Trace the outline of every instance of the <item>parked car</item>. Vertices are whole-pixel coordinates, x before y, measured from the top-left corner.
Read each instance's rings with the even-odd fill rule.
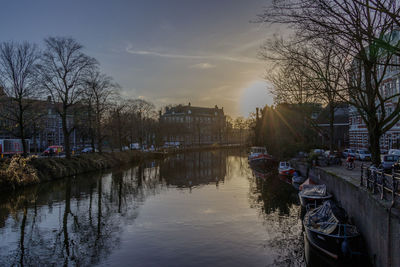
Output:
[[[324,154],[324,150],[322,149],[313,149],[312,152],[313,154],[322,155]]]
[[[163,146],[163,148],[179,148],[181,146],[180,142],[165,142]]]
[[[388,153],[390,155],[396,155],[400,156],[400,149],[390,149]],[[382,154],[382,151],[381,152]]]
[[[363,161],[367,161],[371,160],[371,154],[368,150],[362,149],[356,151],[356,159]]]
[[[139,143],[131,143],[130,145],[130,149],[133,150],[140,150],[141,148]]]
[[[57,155],[63,152],[64,150],[63,146],[55,145],[51,146],[50,146],[43,151],[43,155],[49,156],[53,155]]]
[[[93,149],[92,147],[88,147],[84,148],[81,152],[82,153],[93,153]],[[95,147],[95,151],[94,152],[98,152],[98,151]]]
[[[393,165],[400,159],[400,156],[398,155],[384,155],[381,163],[384,170],[388,170],[392,169]]]
[[[350,156],[355,157],[356,155],[356,151],[352,149],[344,149],[342,153],[344,158],[347,158],[350,154]]]
[[[327,158],[331,159],[336,158],[338,152],[336,151],[332,151],[332,152],[329,150],[328,150],[324,152],[324,156]]]

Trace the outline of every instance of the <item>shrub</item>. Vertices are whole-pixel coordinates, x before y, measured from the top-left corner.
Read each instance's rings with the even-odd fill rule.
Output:
[[[9,165],[8,165],[7,169],[0,174],[6,180],[5,182],[13,186],[18,185],[16,186],[31,184],[39,182],[38,174],[36,169],[30,164],[33,159],[37,158],[37,156],[22,157],[21,155],[16,155],[12,157]]]

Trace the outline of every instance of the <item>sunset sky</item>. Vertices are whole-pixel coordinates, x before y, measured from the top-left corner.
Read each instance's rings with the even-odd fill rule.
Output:
[[[50,36],[69,36],[76,39],[85,46],[85,52],[100,62],[102,71],[111,76],[122,86],[124,96],[147,99],[160,107],[168,104],[191,103],[198,106],[223,106],[226,112],[234,117],[240,115],[246,116],[258,106],[272,103],[263,78],[266,63],[257,59],[258,48],[266,38],[279,31],[277,27],[273,29],[269,25],[251,23],[267,4],[269,0],[195,0],[179,0],[137,1],[105,0],[69,1],[45,0],[30,1],[8,1],[2,7],[0,27],[3,41],[30,41],[41,45],[43,38]]]

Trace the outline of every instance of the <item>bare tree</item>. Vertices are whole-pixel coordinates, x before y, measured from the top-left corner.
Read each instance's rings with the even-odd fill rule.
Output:
[[[145,142],[149,145],[150,137],[152,133],[152,122],[156,117],[157,115],[154,104],[150,102],[143,99],[135,99],[127,101],[129,107],[129,111],[131,114],[130,118],[131,122],[131,129],[136,128],[138,140],[141,148]]]
[[[371,8],[368,0],[353,1],[347,0],[288,0],[284,1],[277,1],[260,16],[261,21],[284,23],[289,24],[303,40],[329,40],[336,50],[347,56],[347,61],[340,70],[346,82],[347,97],[343,98],[356,110],[367,126],[373,163],[380,164],[380,138],[400,120],[400,101],[395,100],[400,94],[392,90],[385,90],[387,81],[386,77],[394,73],[388,70],[395,58],[397,51],[390,47],[399,45],[396,28],[397,24],[390,14],[381,11],[382,9]],[[387,103],[391,103],[392,107],[388,107]],[[382,44],[392,44],[391,46]]]
[[[286,41],[279,39],[266,43],[262,52],[262,56],[267,60],[277,62],[284,66],[285,76],[277,80],[272,81],[275,85],[275,93],[286,96],[285,99],[294,98],[300,105],[304,97],[308,100],[326,105],[329,110],[329,128],[330,150],[334,151],[334,114],[336,107],[346,95],[346,91],[343,88],[343,79],[341,69],[345,66],[346,58],[342,55],[341,51],[336,51],[329,40],[312,40],[307,42],[303,40],[299,40],[293,38]]]
[[[35,102],[35,98],[39,96],[39,91],[35,84],[35,65],[38,59],[38,51],[36,46],[26,42],[22,43],[6,42],[0,45],[0,74],[3,90],[6,95],[1,97],[3,109],[1,113],[4,118],[9,121],[12,125],[16,125],[17,131],[12,133],[22,139],[23,152],[25,156],[29,152],[25,141],[29,136],[28,129],[37,114],[32,108]]]
[[[93,152],[94,150],[94,140],[97,140],[97,144],[99,152],[102,153],[102,144],[104,140],[105,136],[103,130],[104,124],[103,122],[106,111],[110,108],[111,104],[110,102],[115,99],[118,93],[119,85],[114,82],[112,78],[104,74],[101,74],[99,71],[95,70],[91,71],[85,81],[86,87],[85,93],[86,97],[85,98],[88,109],[88,113],[89,121],[94,122],[93,127],[91,124],[90,128],[93,129],[92,136],[92,140]]]
[[[50,37],[45,40],[45,50],[42,56],[41,63],[39,67],[39,71],[42,85],[50,95],[55,107],[56,111],[61,117],[66,157],[70,159],[70,134],[74,131],[74,127],[71,115],[72,110],[81,98],[85,79],[90,70],[97,65],[96,60],[86,55],[82,52],[83,46],[75,40],[71,38],[59,37]]]

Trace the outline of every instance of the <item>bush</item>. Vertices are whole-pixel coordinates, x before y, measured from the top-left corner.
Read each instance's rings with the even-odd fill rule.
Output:
[[[39,179],[37,171],[31,164],[32,160],[36,159],[38,156],[32,156],[25,158],[20,155],[16,155],[12,157],[12,158],[6,170],[0,170],[0,176],[3,183],[13,186],[27,185],[39,182]]]

